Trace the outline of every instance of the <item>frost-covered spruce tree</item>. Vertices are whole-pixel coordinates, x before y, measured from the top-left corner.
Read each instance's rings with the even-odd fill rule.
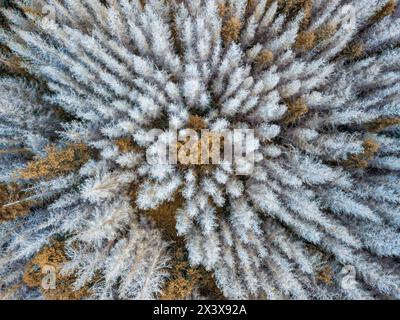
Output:
[[[15,78],[1,78],[1,180],[10,194],[10,183],[17,183],[25,195],[3,205],[2,210],[29,202],[29,208],[0,221],[1,250],[0,267],[3,297],[36,297],[38,293],[26,288],[26,266],[36,254],[58,239],[65,246],[60,275],[73,277],[74,291],[88,286],[93,298],[156,298],[168,276],[169,246],[146,213],[180,197],[183,205],[176,212],[176,233],[184,238],[190,264],[200,265],[213,272],[217,284],[226,298],[353,299],[400,298],[400,174],[400,21],[394,15],[396,0],[192,0],[188,1],[136,0],[39,0],[29,6],[1,9],[9,25],[0,32],[1,44],[12,51],[38,84]],[[255,129],[255,138],[251,146],[255,153],[254,171],[249,175],[238,176],[234,173],[247,163],[237,162],[203,166],[176,164],[151,165],[146,160],[146,152],[157,145],[148,133],[153,128],[168,129],[168,124],[175,129]],[[161,139],[168,139],[170,131],[166,130]]]

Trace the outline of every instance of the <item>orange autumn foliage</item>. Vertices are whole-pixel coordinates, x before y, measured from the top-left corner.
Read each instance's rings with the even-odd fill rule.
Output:
[[[25,168],[18,171],[19,178],[36,180],[43,179],[51,179],[71,172],[79,168],[89,160],[89,150],[87,146],[83,144],[72,144],[62,150],[58,150],[54,147],[47,147],[47,156],[43,158],[29,162]]]
[[[127,137],[123,137],[115,140],[115,144],[117,145],[118,149],[121,153],[126,153],[137,150],[138,148],[138,147],[134,142],[132,138]]]
[[[263,69],[270,65],[273,61],[274,60],[274,56],[272,52],[269,50],[265,49],[260,52],[256,58],[255,63],[256,67],[262,70]]]
[[[25,215],[28,214],[30,209],[33,204],[33,201],[26,201],[24,200],[28,195],[20,189],[20,187],[16,184],[0,184],[0,223],[12,220]]]
[[[207,271],[202,267],[194,267],[190,266],[187,256],[184,239],[176,234],[176,216],[177,210],[183,207],[184,201],[183,197],[177,192],[172,201],[163,204],[157,208],[142,213],[151,218],[155,225],[162,233],[164,240],[171,243],[169,250],[172,257],[168,271],[170,275],[164,286],[163,290],[159,297],[160,299],[169,300],[186,299],[197,293],[217,299],[222,299],[223,295],[217,287],[214,280],[212,273]],[[137,186],[132,186],[130,193],[132,199],[136,200]]]
[[[303,31],[298,34],[296,41],[294,45],[295,49],[299,52],[305,52],[311,49],[315,46],[317,37],[315,33],[313,32]]]
[[[224,23],[222,29],[222,37],[224,41],[224,43],[229,44],[229,43],[237,41],[239,37],[241,28],[241,24],[240,20],[236,17],[229,17]]]
[[[395,11],[398,4],[397,2],[399,1],[395,0],[388,0],[386,4],[377,12],[375,14],[371,19],[371,23],[376,23],[380,21],[386,17],[387,16],[392,15]]]
[[[170,277],[164,286],[162,293],[158,298],[162,300],[178,300],[187,299],[198,293],[204,296],[214,299],[223,299],[223,295],[216,286],[212,273],[208,272],[202,267],[191,267],[188,262],[186,255],[186,251],[183,246],[179,246],[174,249],[174,255],[171,268],[169,270]]]
[[[302,24],[302,28],[306,28],[309,24],[312,12],[313,4],[313,0],[278,0],[279,10],[290,17],[295,17],[293,16],[297,15],[302,9],[304,13],[304,16]]]
[[[301,98],[298,99],[293,101],[288,101],[287,104],[287,111],[283,121],[286,124],[290,124],[294,123],[307,113],[309,109],[308,108],[307,103],[306,105],[305,101]]]
[[[372,132],[378,132],[392,126],[400,125],[400,117],[396,118],[382,118],[375,121],[367,125],[367,129]]]
[[[89,295],[90,291],[89,287],[84,287],[78,290],[73,290],[72,286],[75,279],[74,275],[68,276],[61,275],[60,271],[62,267],[62,264],[68,261],[64,251],[64,244],[58,241],[54,241],[49,245],[44,246],[32,259],[28,264],[23,275],[23,282],[30,287],[35,287],[40,289],[45,299],[52,300],[79,300]],[[44,288],[42,284],[43,278],[47,275],[43,272],[44,268],[49,266],[54,268],[55,272],[55,288]]]
[[[332,268],[329,266],[324,266],[318,273],[316,279],[317,277],[317,280],[322,282],[327,285],[333,285],[334,283],[333,278],[334,274]]]
[[[347,161],[345,161],[345,165],[348,167],[358,169],[366,169],[369,165],[369,163],[374,157],[379,150],[380,147],[378,143],[371,139],[366,139],[363,144],[364,151],[362,153],[350,155]]]

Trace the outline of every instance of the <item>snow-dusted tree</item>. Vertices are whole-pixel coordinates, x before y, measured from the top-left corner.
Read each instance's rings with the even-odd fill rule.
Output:
[[[185,203],[176,213],[176,232],[184,237],[191,265],[201,265],[214,272],[217,284],[227,298],[291,298],[295,299],[356,298],[400,298],[400,209],[400,20],[392,16],[397,2],[392,0],[187,0],[179,1],[145,0],[37,0],[30,9],[1,9],[10,27],[0,31],[0,42],[21,59],[24,67],[43,85],[43,90],[34,92],[26,82],[4,77],[0,83],[2,148],[26,148],[45,157],[45,142],[62,148],[69,144],[88,146],[91,160],[46,178],[23,174],[32,163],[18,177],[30,193],[28,200],[37,202],[30,214],[0,224],[2,251],[0,269],[5,289],[18,282],[26,261],[54,236],[63,235],[69,260],[62,273],[74,273],[76,290],[93,281],[92,296],[104,298],[153,298],[161,289],[168,263],[167,245],[146,218],[146,212],[181,195]],[[234,173],[247,163],[237,162],[214,165],[155,165],[145,162],[145,153],[155,145],[148,132],[152,129],[166,129],[169,123],[175,129],[255,129],[253,145],[255,156],[254,171],[249,175],[238,176]],[[14,156],[2,151],[2,180],[7,182],[15,168]],[[50,114],[59,109],[69,115],[67,120]],[[170,132],[159,138],[166,141]]]

